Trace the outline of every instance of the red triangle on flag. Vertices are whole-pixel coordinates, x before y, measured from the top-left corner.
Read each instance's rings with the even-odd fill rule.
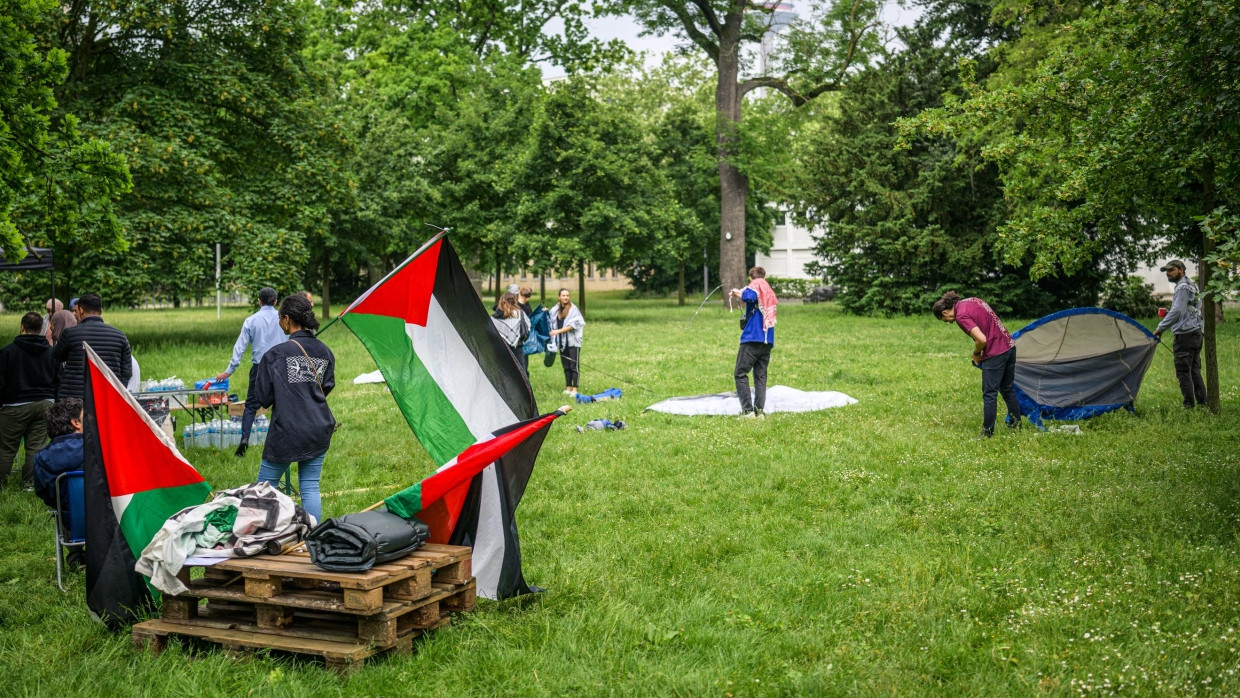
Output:
[[[441,237],[415,254],[403,265],[377,284],[341,314],[362,313],[403,319],[407,323],[426,327],[429,308],[434,289],[442,241]]]
[[[88,345],[84,345],[87,356],[88,378],[91,382],[95,413],[100,432],[99,441],[111,496],[116,497],[159,488],[176,487],[204,482],[203,478],[179,452],[174,443],[138,404],[135,398],[121,385],[113,372]]]

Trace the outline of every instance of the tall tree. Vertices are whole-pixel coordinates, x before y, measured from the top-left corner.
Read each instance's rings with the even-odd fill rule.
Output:
[[[105,142],[81,134],[77,117],[60,111],[54,92],[61,87],[68,71],[66,51],[42,41],[56,24],[56,3],[45,0],[0,0],[0,81],[0,246],[10,261],[23,259],[27,244],[50,244],[54,247],[82,243],[113,250],[124,248],[120,224],[115,214],[115,201],[132,186],[124,159]]]
[[[582,271],[584,263],[591,262],[599,268],[613,267],[658,244],[659,232],[681,224],[686,213],[673,196],[670,185],[654,164],[655,150],[632,115],[616,105],[596,100],[589,79],[580,76],[552,85],[535,122],[519,175],[524,187],[518,218],[524,229],[518,243],[524,258],[547,260],[553,269]]]
[[[213,284],[213,245],[225,245],[225,283],[253,292],[265,284],[290,292],[303,285],[307,240],[325,234],[333,199],[351,193],[338,168],[339,129],[326,119],[316,95],[321,87],[302,61],[303,16],[291,2],[276,0],[129,0],[102,2],[79,0],[67,4],[55,38],[69,54],[70,76],[60,96],[63,107],[80,112],[88,132],[107,139],[128,156],[135,191],[124,200],[121,216],[131,248],[124,256],[86,244],[69,249],[79,282],[108,295],[112,302],[135,302],[147,294],[179,302],[208,292]]]
[[[716,153],[720,184],[720,276],[725,288],[745,285],[745,219],[749,180],[736,161],[744,95],[758,88],[767,88],[785,95],[794,106],[804,105],[822,94],[840,89],[851,69],[875,48],[877,40],[873,31],[881,4],[873,0],[844,0],[817,7],[809,18],[791,18],[770,63],[774,74],[756,74],[745,78],[746,48],[756,49],[773,30],[780,3],[749,0],[621,0],[615,10],[632,12],[653,34],[675,33],[689,40],[709,57],[716,67],[715,110]]]
[[[1234,0],[1219,2],[1121,0],[1106,4],[1059,29],[1068,38],[1039,62],[1028,80],[1013,84],[969,85],[967,98],[927,112],[901,125],[907,134],[960,135],[985,131],[995,134],[983,154],[998,164],[1011,207],[1009,220],[999,229],[1000,245],[1009,259],[1032,255],[1034,276],[1073,271],[1091,262],[1112,241],[1120,238],[1147,245],[1183,229],[1185,221],[1210,215],[1222,204],[1234,210],[1240,198],[1240,98],[1234,77],[1240,74],[1240,5]],[[1209,407],[1219,410],[1214,296],[1205,296],[1205,358]],[[1214,241],[1206,227],[1198,227],[1197,254],[1212,256]],[[1202,265],[1201,286],[1210,287],[1211,265]]]

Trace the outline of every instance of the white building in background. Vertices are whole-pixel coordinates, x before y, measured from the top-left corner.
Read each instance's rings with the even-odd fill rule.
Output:
[[[808,279],[813,277],[804,271],[805,264],[815,260],[814,249],[814,241],[810,230],[796,225],[787,213],[780,211],[772,232],[772,245],[769,253],[757,253],[755,257],[755,265],[763,267],[769,277]]]

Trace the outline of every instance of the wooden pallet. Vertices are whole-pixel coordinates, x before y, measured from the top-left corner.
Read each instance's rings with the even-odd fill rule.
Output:
[[[313,566],[306,553],[229,560],[202,569],[201,576],[183,568],[181,578],[190,590],[178,596],[164,596],[162,618],[133,626],[133,647],[161,651],[169,635],[211,642],[232,649],[267,649],[321,657],[330,669],[344,671],[359,665],[367,658],[382,653],[407,654],[413,638],[450,623],[450,613],[472,610],[476,604],[476,586],[472,577],[470,548],[430,544],[405,557],[364,572],[330,572]]]
[[[201,598],[219,598],[314,610],[370,615],[384,610],[386,604],[418,600],[433,594],[433,583],[457,585],[465,584],[472,578],[471,551],[469,547],[428,544],[403,558],[376,566],[365,572],[330,572],[314,566],[306,552],[275,556],[266,555],[240,559],[231,559],[203,569],[203,577],[196,577],[189,567],[182,569],[180,578],[190,590],[181,596]]]

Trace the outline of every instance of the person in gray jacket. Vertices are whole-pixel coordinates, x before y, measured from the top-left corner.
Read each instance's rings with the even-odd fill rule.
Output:
[[[586,323],[582,314],[577,306],[571,302],[571,293],[566,289],[560,289],[558,297],[558,303],[550,319],[551,330],[550,335],[559,352],[565,377],[566,386],[564,394],[576,397],[578,393],[579,373],[579,361],[583,330]]]
[[[1164,331],[1170,329],[1174,335],[1173,345],[1174,367],[1182,394],[1184,407],[1206,406],[1207,400],[1205,384],[1202,376],[1200,356],[1204,334],[1204,321],[1199,290],[1193,281],[1187,276],[1184,263],[1176,258],[1159,269],[1167,274],[1167,280],[1175,285],[1171,308],[1157,326],[1153,334],[1161,338]]]

